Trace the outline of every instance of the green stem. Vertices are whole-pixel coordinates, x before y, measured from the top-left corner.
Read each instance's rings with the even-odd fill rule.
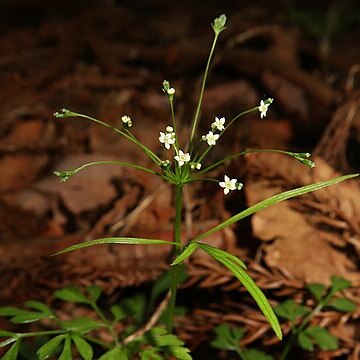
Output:
[[[36,336],[56,335],[61,334],[65,334],[69,332],[66,330],[50,330],[48,331],[42,331],[27,333],[18,333],[16,337],[19,338],[24,338]]]
[[[211,170],[234,158],[246,155],[252,153],[277,153],[287,155],[293,158],[296,153],[295,153],[283,150],[269,149],[250,149],[234,154],[226,157],[214,163],[200,171],[197,172],[195,177],[190,178],[189,181],[190,182],[198,181],[200,179],[198,179],[202,174],[206,173]]]
[[[104,327],[106,327],[110,333],[113,339],[114,344],[117,346],[119,346],[120,345],[117,334],[116,333],[113,328],[113,325],[107,320],[102,312],[98,307],[96,303],[92,302],[91,305],[101,320],[102,320]]]
[[[182,185],[175,185],[175,210],[174,233],[174,241],[177,245],[176,248],[176,255],[180,254],[182,250],[181,247],[181,227],[182,205],[182,192],[183,188]],[[170,285],[171,295],[169,305],[169,312],[168,316],[167,329],[170,334],[173,328],[173,323],[174,313],[176,301],[177,290],[179,282],[178,272],[180,265],[176,265],[171,268],[171,287]]]
[[[148,148],[137,140],[134,135],[129,132],[128,130],[124,131],[122,131],[102,121],[90,116],[79,113],[74,112],[72,111],[68,111],[68,115],[64,116],[65,117],[70,117],[72,116],[77,117],[81,117],[92,121],[103,126],[108,128],[112,130],[116,133],[124,137],[138,146],[148,155],[150,159],[158,165],[162,162],[161,161],[158,156],[154,153]]]
[[[73,170],[75,174],[76,173],[90,166],[107,164],[112,165],[118,165],[123,166],[130,167],[146,172],[156,175],[161,176],[161,174],[155,171],[142,166],[130,163],[125,162],[108,160],[103,160],[105,161],[100,161],[92,162],[85,164]]]
[[[170,108],[171,110],[172,126],[174,130],[175,136],[175,150],[177,151],[179,149],[178,136],[176,124],[174,109],[173,102],[173,98],[169,98]]]
[[[214,50],[215,48],[219,33],[215,33],[215,36],[213,42],[207,62],[203,80],[202,83],[199,99],[195,115],[193,120],[190,137],[190,146],[192,145],[193,139],[194,138],[199,119],[200,113],[203,97],[205,87],[209,69]]]
[[[235,345],[235,351],[238,355],[241,360],[247,360],[247,358],[242,351],[240,347],[236,344]]]

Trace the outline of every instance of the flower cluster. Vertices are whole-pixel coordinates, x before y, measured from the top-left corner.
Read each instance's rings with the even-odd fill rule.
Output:
[[[214,133],[216,132],[214,131],[218,131],[222,132],[225,128],[224,123],[225,125],[225,117],[220,117],[222,118],[215,117],[215,121],[211,124],[211,127],[212,131],[209,131],[206,135],[202,135],[201,140],[207,142],[209,146],[215,146],[216,142],[219,138],[221,134]]]
[[[159,139],[160,143],[164,144],[164,147],[168,150],[170,149],[171,145],[173,145],[174,144],[176,140],[176,136],[174,131],[172,127],[171,126],[167,126],[166,129],[166,133],[162,132],[160,132],[160,134]]]
[[[132,122],[131,118],[127,115],[123,115],[121,118],[122,123],[124,128],[127,129],[132,127]]]

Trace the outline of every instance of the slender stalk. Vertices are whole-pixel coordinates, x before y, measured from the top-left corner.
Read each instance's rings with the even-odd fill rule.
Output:
[[[175,136],[175,150],[179,149],[178,136],[176,124],[174,108],[173,103],[173,98],[169,98],[170,108],[171,110],[172,126],[174,130]]]
[[[116,133],[124,137],[138,146],[143,150],[143,152],[147,154],[152,161],[159,165],[161,161],[157,155],[144,145],[136,139],[136,138],[132,133],[127,130],[126,131],[122,131],[117,128],[106,123],[93,117],[79,113],[67,110],[67,114],[65,116],[61,115],[56,116],[61,118],[70,117],[81,117],[89,120],[108,128],[112,130]]]
[[[258,106],[240,113],[233,118],[228,124],[225,128],[219,135],[219,140],[224,133],[232,124],[235,121],[240,117],[253,111],[258,110]],[[210,146],[206,148],[204,152],[197,161],[201,163],[208,153],[213,147],[214,146]]]
[[[182,193],[183,189],[182,185],[175,185],[175,210],[174,233],[174,242],[177,244],[176,255],[179,255],[181,252],[181,226],[182,204]],[[172,277],[170,289],[171,293],[169,304],[169,312],[167,322],[167,329],[170,334],[173,328],[173,323],[174,313],[176,301],[177,289],[179,284],[179,280],[178,275],[179,265],[175,265],[170,269]]]
[[[230,160],[234,158],[246,155],[252,153],[277,153],[287,155],[291,157],[293,157],[297,154],[295,153],[283,150],[269,149],[249,149],[242,151],[242,152],[230,155],[210,165],[202,170],[197,172],[195,176],[189,179],[189,183],[190,182],[198,181],[198,178],[203,174],[208,172],[213,169]],[[211,148],[210,146],[207,150]]]
[[[91,305],[103,323],[104,327],[106,327],[110,333],[116,346],[119,346],[119,342],[118,337],[113,328],[113,325],[106,319],[104,315],[95,302],[94,301]]]
[[[235,345],[235,351],[238,355],[241,360],[247,360],[247,359],[239,346]]]
[[[102,161],[91,162],[83,165],[73,170],[75,174],[76,173],[88,167],[96,165],[118,165],[123,166],[130,167],[146,172],[156,175],[161,176],[161,174],[151,169],[138,165],[130,163],[119,161],[106,160],[102,160]]]
[[[215,36],[213,42],[207,62],[203,80],[202,83],[199,99],[195,115],[193,120],[190,137],[190,146],[192,145],[193,139],[194,138],[199,119],[200,113],[203,97],[205,87],[209,69],[214,50],[215,48],[219,33],[215,33]]]
[[[37,336],[55,335],[64,334],[65,334],[69,331],[65,330],[49,330],[47,331],[42,331],[27,333],[18,333],[16,337],[19,338],[25,338]]]

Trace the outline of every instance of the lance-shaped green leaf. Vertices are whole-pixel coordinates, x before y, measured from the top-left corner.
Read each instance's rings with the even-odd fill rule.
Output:
[[[49,309],[44,312],[37,312],[26,310],[20,309],[13,307],[2,307],[4,308],[0,308],[0,316],[11,316],[13,317],[9,320],[13,323],[26,323],[33,322],[47,318],[51,318],[54,316],[53,315]],[[30,303],[38,303],[36,302],[27,302]],[[42,304],[43,305],[46,307],[46,305]]]
[[[109,238],[104,238],[93,240],[88,241],[78,244],[69,247],[54,254],[57,255],[76,250],[96,245],[107,244],[112,244],[135,245],[167,245],[178,246],[176,243],[169,241],[157,239],[132,238],[129,237],[113,237]]]
[[[198,245],[196,242],[192,242],[187,246],[186,246],[184,250],[182,252],[171,264],[172,265],[176,265],[182,262],[186,259],[190,257],[198,247]]]
[[[37,350],[36,354],[38,355],[39,360],[45,360],[48,358],[53,355],[53,354],[57,349],[63,340],[65,339],[66,335],[58,335],[47,342]]]
[[[41,302],[32,300],[31,300],[24,302],[24,305],[30,308],[37,310],[47,316],[51,317],[54,315],[53,313],[47,305]]]
[[[273,196],[260,202],[233,216],[206,232],[193,239],[194,242],[202,239],[207,237],[220,230],[237,222],[242,219],[279,202],[295,197],[311,192],[330,186],[355,177],[360,174],[351,174],[329,180],[308,185],[281,193]]]
[[[201,243],[201,248],[213,257],[222,257],[227,259],[231,261],[235,264],[238,265],[244,269],[247,270],[246,266],[240,259],[233,255],[225,251],[209,245]]]
[[[59,358],[59,360],[73,360],[72,356],[71,345],[71,340],[70,335],[66,335],[64,346],[62,352]]]
[[[93,351],[91,345],[84,339],[78,335],[76,334],[72,334],[72,338],[79,353],[84,360],[92,360],[93,356]]]
[[[70,302],[91,304],[91,302],[81,291],[79,287],[75,286],[70,286],[65,288],[58,290],[54,292],[55,297],[62,300]]]
[[[89,294],[91,298],[91,302],[92,301],[96,303],[100,296],[102,291],[101,287],[100,287],[96,285],[92,285],[88,287],[87,286],[87,291]]]
[[[327,305],[327,306],[331,307],[339,311],[344,312],[354,312],[356,309],[356,304],[353,302],[345,298],[337,298]]]
[[[0,348],[4,347],[18,340],[18,338],[19,338],[17,334],[4,331],[0,331],[0,337],[8,337],[9,335],[9,338],[1,342],[0,343]]]
[[[198,246],[206,252],[216,260],[221,263],[233,273],[236,278],[240,281],[254,299],[265,316],[279,339],[282,339],[282,334],[279,322],[274,312],[265,296],[255,283],[242,267],[235,263],[223,254],[220,255],[219,253],[213,251],[209,252],[209,248],[200,243]]]
[[[61,328],[70,332],[85,333],[102,326],[101,324],[100,324],[95,320],[83,317],[79,317],[79,318],[67,321],[59,321]]]
[[[102,355],[99,359],[100,360],[128,360],[128,358],[123,350],[119,348],[115,348],[111,350]]]
[[[20,348],[21,339],[18,339],[11,347],[1,359],[2,360],[16,360],[18,357],[18,355]]]

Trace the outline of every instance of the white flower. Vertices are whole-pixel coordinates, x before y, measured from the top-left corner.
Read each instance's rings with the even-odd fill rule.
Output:
[[[205,136],[205,140],[206,140],[209,146],[214,145],[216,145],[216,142],[219,138],[219,134],[215,134],[211,131],[209,131],[209,133]]]
[[[224,125],[225,123],[225,117],[220,118],[220,119],[217,117],[215,117],[215,120],[211,125],[212,130],[218,129],[217,130],[221,131],[225,129]]]
[[[170,133],[174,131],[173,128],[174,127],[168,126],[166,128],[166,132],[169,132]]]
[[[268,110],[268,108],[270,105],[272,101],[268,103],[266,103],[262,100],[261,99],[260,106],[257,108],[259,109],[261,118],[266,117],[266,114]]]
[[[226,174],[224,177],[224,181],[219,183],[220,187],[224,188],[224,193],[225,195],[229,193],[230,190],[236,190],[237,188],[237,179],[230,179]]]
[[[121,118],[123,125],[128,127],[129,129],[132,125],[132,121],[131,118],[127,115],[123,115]]]
[[[178,155],[174,156],[174,158],[178,163],[180,167],[184,165],[184,163],[186,163],[190,161],[190,154],[188,153],[183,153],[183,151],[181,150],[179,150]]]
[[[202,163],[197,163],[196,165],[196,169],[199,170],[200,170],[202,165],[200,164]]]
[[[167,89],[167,94],[171,96],[173,96],[175,93],[175,89],[171,87],[172,88]]]
[[[164,144],[165,148],[168,150],[169,150],[171,145],[175,143],[175,133],[171,132],[170,133],[166,133],[160,132],[160,134],[159,139],[160,143]]]

